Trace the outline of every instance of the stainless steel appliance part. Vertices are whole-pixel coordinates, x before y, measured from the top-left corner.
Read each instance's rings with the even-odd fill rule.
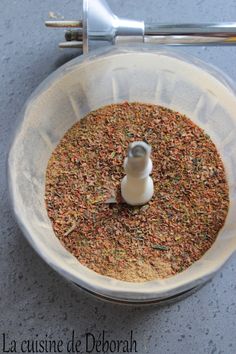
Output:
[[[89,52],[92,41],[101,42],[108,42],[112,44],[139,42],[144,43],[148,43],[154,45],[162,44],[167,45],[218,45],[236,45],[236,22],[224,23],[214,23],[178,24],[147,24],[142,21],[136,21],[129,19],[117,17],[111,10],[105,0],[83,0],[83,18],[79,20],[66,21],[45,21],[46,26],[60,28],[69,28],[65,34],[65,41],[58,44],[62,48],[81,48],[84,54]]]

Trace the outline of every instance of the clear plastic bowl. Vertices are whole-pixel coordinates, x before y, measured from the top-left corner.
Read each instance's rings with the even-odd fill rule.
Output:
[[[23,233],[40,256],[53,268],[69,280],[93,293],[109,299],[126,302],[144,303],[163,300],[172,297],[196,287],[210,279],[214,274],[229,258],[236,249],[236,125],[236,98],[233,86],[222,72],[194,58],[178,55],[173,51],[155,50],[142,46],[140,47],[103,49],[75,59],[63,66],[45,80],[32,95],[23,109],[9,156],[9,186],[15,214]],[[46,209],[44,199],[46,167],[50,156],[55,147],[68,129],[90,111],[107,104],[121,102],[125,100],[147,102],[165,106],[185,114],[206,131],[215,143],[222,157],[226,170],[229,185],[230,199],[230,207],[226,222],[213,245],[200,260],[181,273],[170,278],[140,283],[128,283],[100,275],[85,267],[63,247],[54,233]]]

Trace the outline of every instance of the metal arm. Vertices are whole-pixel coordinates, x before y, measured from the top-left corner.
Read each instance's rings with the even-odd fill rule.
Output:
[[[105,0],[83,0],[83,19],[76,21],[47,21],[45,24],[49,27],[53,27],[70,28],[65,35],[66,42],[60,43],[59,46],[65,48],[83,48],[84,53],[88,53],[90,41],[107,41],[113,44],[121,42],[126,42],[130,43],[139,41],[152,44],[177,45],[186,45],[190,46],[209,45],[236,45],[236,22],[228,23],[207,23],[203,24],[199,23],[195,24],[146,24],[142,21],[136,21],[120,18],[113,14]]]
[[[158,44],[175,45],[236,45],[236,21],[231,23],[216,23],[194,24],[149,24],[145,25],[144,41],[148,43]]]

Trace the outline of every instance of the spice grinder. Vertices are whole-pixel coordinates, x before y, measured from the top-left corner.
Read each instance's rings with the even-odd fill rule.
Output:
[[[215,23],[179,24],[153,23],[149,24],[142,21],[136,21],[131,19],[118,17],[112,11],[105,0],[83,0],[83,15],[81,19],[73,20],[54,20],[45,22],[46,26],[57,28],[69,28],[65,34],[65,42],[60,42],[59,47],[64,48],[81,48],[86,55],[91,49],[93,42],[99,43],[104,45],[104,41],[110,44],[139,43],[147,43],[157,45],[163,44],[168,45],[222,45],[236,45],[236,22]]]
[[[140,304],[161,302],[178,296],[202,285],[217,272],[236,250],[236,221],[235,217],[236,209],[236,91],[230,79],[217,69],[193,57],[179,54],[171,50],[158,49],[144,44],[135,44],[128,47],[120,46],[111,46],[107,48],[101,48],[76,58],[64,65],[48,77],[36,90],[28,100],[22,110],[9,155],[8,164],[9,186],[14,212],[24,234],[37,253],[54,269],[67,279],[82,288],[103,298],[119,302]],[[91,111],[107,104],[118,103],[124,101],[136,101],[161,105],[185,114],[208,134],[216,145],[225,166],[229,188],[230,204],[226,222],[213,245],[200,260],[194,263],[186,270],[170,278],[139,283],[129,283],[100,275],[80,264],[78,260],[64,248],[54,233],[47,213],[44,199],[46,167],[51,153],[69,128]]]

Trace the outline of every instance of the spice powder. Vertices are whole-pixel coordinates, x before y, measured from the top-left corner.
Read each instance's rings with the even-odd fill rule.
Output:
[[[46,174],[46,186],[45,197],[47,209],[55,233],[65,247],[84,265],[98,273],[124,281],[139,282],[168,277],[182,271],[201,258],[214,242],[225,221],[229,204],[228,187],[223,164],[214,144],[206,133],[183,114],[156,105],[124,102],[103,107],[90,113],[67,132],[54,151],[49,161]],[[124,175],[123,162],[129,142],[143,140],[152,146],[153,171],[152,175],[155,191],[153,199],[146,206],[130,207],[118,198],[121,179]],[[119,199],[117,203],[108,203],[115,197]]]

